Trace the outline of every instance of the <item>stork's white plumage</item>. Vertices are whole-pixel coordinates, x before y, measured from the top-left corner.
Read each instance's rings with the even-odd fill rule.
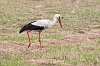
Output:
[[[42,30],[52,27],[54,25],[56,25],[54,24],[58,21],[60,23],[61,29],[62,27],[60,16],[61,15],[57,14],[54,16],[54,21],[53,22],[49,20],[38,20],[30,23],[24,26],[19,32],[20,33],[24,32],[22,31],[27,31],[28,38],[29,42],[28,48],[29,48],[31,44],[29,34],[29,32],[33,30],[37,30],[39,33],[39,37],[40,49],[42,49],[41,41],[40,38],[40,34]]]

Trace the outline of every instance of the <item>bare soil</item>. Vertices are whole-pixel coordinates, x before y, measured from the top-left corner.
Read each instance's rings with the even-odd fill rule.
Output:
[[[73,29],[70,34],[69,34],[58,39],[49,40],[47,39],[48,40],[44,39],[45,44],[46,42],[52,45],[57,46],[59,44],[65,44],[66,45],[70,43],[71,45],[82,44],[97,44],[98,40],[98,39],[100,36],[100,30],[99,32],[100,26],[98,25],[91,25],[87,27],[82,27],[81,29],[81,27]],[[0,43],[0,55],[4,55],[6,53],[25,53],[28,48],[27,47],[28,43],[23,43],[12,41],[3,41],[1,42]],[[33,52],[37,50],[41,50],[39,48],[39,46],[34,46],[34,45],[33,43],[29,49],[31,53],[32,52]],[[43,47],[43,49],[47,49],[49,47]],[[38,44],[39,44],[37,40],[36,39],[37,43]]]

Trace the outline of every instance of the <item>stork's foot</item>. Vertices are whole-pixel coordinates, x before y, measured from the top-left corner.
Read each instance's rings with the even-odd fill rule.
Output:
[[[29,43],[28,48],[30,47],[31,43]]]
[[[43,46],[41,44],[40,49],[41,51],[43,47]]]

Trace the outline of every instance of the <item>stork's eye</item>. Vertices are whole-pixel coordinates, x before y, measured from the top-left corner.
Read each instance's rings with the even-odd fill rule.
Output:
[[[60,16],[59,17],[60,19]]]

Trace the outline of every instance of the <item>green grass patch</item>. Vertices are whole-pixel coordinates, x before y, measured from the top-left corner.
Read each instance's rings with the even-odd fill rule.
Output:
[[[4,56],[0,57],[0,66],[37,66],[37,65],[32,63],[31,65],[26,58],[24,61],[23,56],[23,55],[18,54],[20,55],[12,54],[5,54]]]
[[[98,44],[100,44],[100,37],[98,40]]]
[[[61,46],[55,47],[52,48],[47,51],[46,50],[46,55],[51,58],[62,58],[60,57],[58,56],[62,56],[62,55],[67,53],[65,52],[70,52],[71,50],[71,49],[70,45],[66,46],[62,45]]]
[[[92,65],[96,65],[97,64],[100,57],[99,54],[89,53],[84,53],[83,56],[85,60],[85,62],[91,64]]]
[[[35,52],[35,54],[33,54],[33,57],[37,57],[42,58],[40,57],[45,57],[45,56],[49,58],[61,58],[59,59],[63,58],[61,56],[65,54],[67,53],[65,52],[70,52],[71,50],[71,49],[70,45],[66,46],[64,45],[60,45],[62,46],[59,46],[51,48],[44,52],[44,51],[39,52]]]
[[[59,34],[48,34],[50,35],[45,35],[45,38],[48,39],[56,39],[61,37],[61,35]]]
[[[4,40],[10,41],[14,41],[18,42],[23,41],[28,41],[28,37],[26,36],[10,36],[6,37],[0,37],[0,41],[6,41]],[[35,41],[33,40],[37,40],[37,36],[32,36],[31,35],[30,40]]]
[[[62,60],[57,63],[62,65],[64,62],[64,64],[68,64],[73,66],[76,65],[81,65],[79,64],[83,65],[87,65],[85,64],[89,65],[93,65],[91,66],[98,65],[100,64],[99,57],[100,59],[99,51],[97,51],[97,48],[92,46],[89,46],[87,47],[83,45],[78,45],[78,44],[74,46],[73,46],[70,44],[67,45],[60,45],[55,47],[51,47],[51,48],[45,51],[36,52],[32,54],[32,57],[35,58],[48,58],[60,60]],[[89,52],[90,51],[92,52]]]

